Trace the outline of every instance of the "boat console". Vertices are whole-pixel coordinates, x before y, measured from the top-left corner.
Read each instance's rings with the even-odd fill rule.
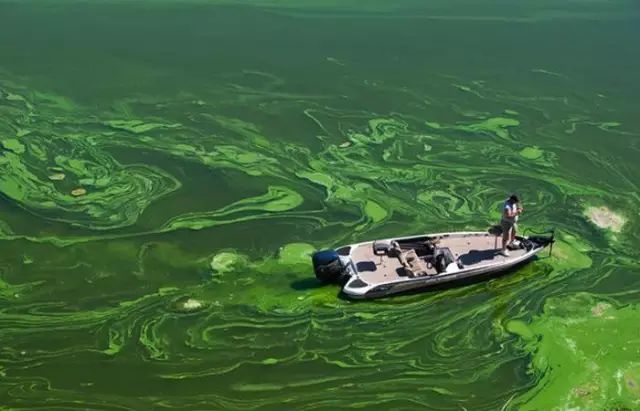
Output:
[[[389,240],[373,242],[373,254],[381,257],[385,256],[389,258],[398,258],[402,266],[403,274],[409,277],[415,277],[432,275],[436,275],[445,272],[450,264],[456,260],[453,254],[448,247],[438,247],[439,240],[430,238],[426,238],[422,241],[415,242],[415,238],[412,242]]]

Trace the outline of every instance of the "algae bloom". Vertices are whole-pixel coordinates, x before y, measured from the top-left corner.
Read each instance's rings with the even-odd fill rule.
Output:
[[[640,82],[640,50],[636,41],[640,18],[637,1],[434,1],[410,0],[0,1],[0,375],[0,409],[226,410],[241,411],[344,409],[378,410],[640,410],[638,323],[640,284],[639,188],[640,118],[633,86]],[[498,219],[497,205],[512,190],[526,201],[521,230],[558,228],[553,253],[491,281],[374,301],[350,301],[315,279],[311,256],[315,250],[375,239],[424,233],[485,230]]]
[[[535,388],[521,399],[520,410],[582,410],[637,409],[640,405],[640,340],[638,336],[638,316],[640,306],[634,305],[618,308],[589,294],[579,294],[547,299],[543,313],[528,325],[518,320],[509,322],[506,329],[520,336],[524,344],[524,349],[532,354],[532,371],[540,381]]]

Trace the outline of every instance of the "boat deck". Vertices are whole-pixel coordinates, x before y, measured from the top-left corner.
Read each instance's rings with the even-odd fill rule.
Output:
[[[510,251],[510,257],[500,255],[501,239],[489,234],[477,233],[467,234],[453,235],[438,237],[439,241],[438,248],[448,248],[455,259],[461,263],[465,269],[475,266],[479,266],[517,258],[523,256],[527,251],[523,249]],[[403,280],[416,277],[409,277],[404,269],[400,258],[374,254],[372,241],[355,246],[350,253],[351,258],[356,267],[359,277],[368,284],[380,284],[398,280]],[[422,260],[419,264],[426,269],[420,277],[440,275],[432,266],[427,264],[422,257],[417,257]],[[403,251],[411,253],[410,247],[402,247]]]

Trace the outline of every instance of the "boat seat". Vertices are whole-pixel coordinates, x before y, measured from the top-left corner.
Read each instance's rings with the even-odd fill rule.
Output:
[[[397,257],[402,265],[407,276],[412,277],[423,276],[428,274],[428,269],[426,264],[416,253],[413,249],[402,253]]]
[[[496,236],[500,236],[503,234],[503,230],[501,225],[494,225],[488,229],[488,233],[491,235]]]
[[[392,241],[391,243],[391,247],[387,250],[386,255],[387,257],[394,258],[399,258],[402,253],[402,249],[397,241]]]
[[[435,252],[434,257],[434,266],[439,274],[445,271],[447,266],[451,263],[456,261],[455,257],[451,251],[448,247],[438,247]],[[457,265],[460,267],[460,264]]]
[[[389,240],[378,240],[373,242],[373,254],[379,257],[379,262],[375,265],[382,265],[384,261],[384,257],[393,258],[398,258],[402,252],[402,250],[399,245],[397,241]]]
[[[393,246],[392,242],[388,240],[377,240],[373,242],[373,251],[374,255],[386,255]]]

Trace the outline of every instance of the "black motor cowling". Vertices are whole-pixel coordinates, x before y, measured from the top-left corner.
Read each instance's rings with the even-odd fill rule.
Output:
[[[344,272],[344,268],[338,253],[334,250],[323,250],[313,254],[312,259],[316,278],[320,281],[326,283],[334,283],[339,282]]]

